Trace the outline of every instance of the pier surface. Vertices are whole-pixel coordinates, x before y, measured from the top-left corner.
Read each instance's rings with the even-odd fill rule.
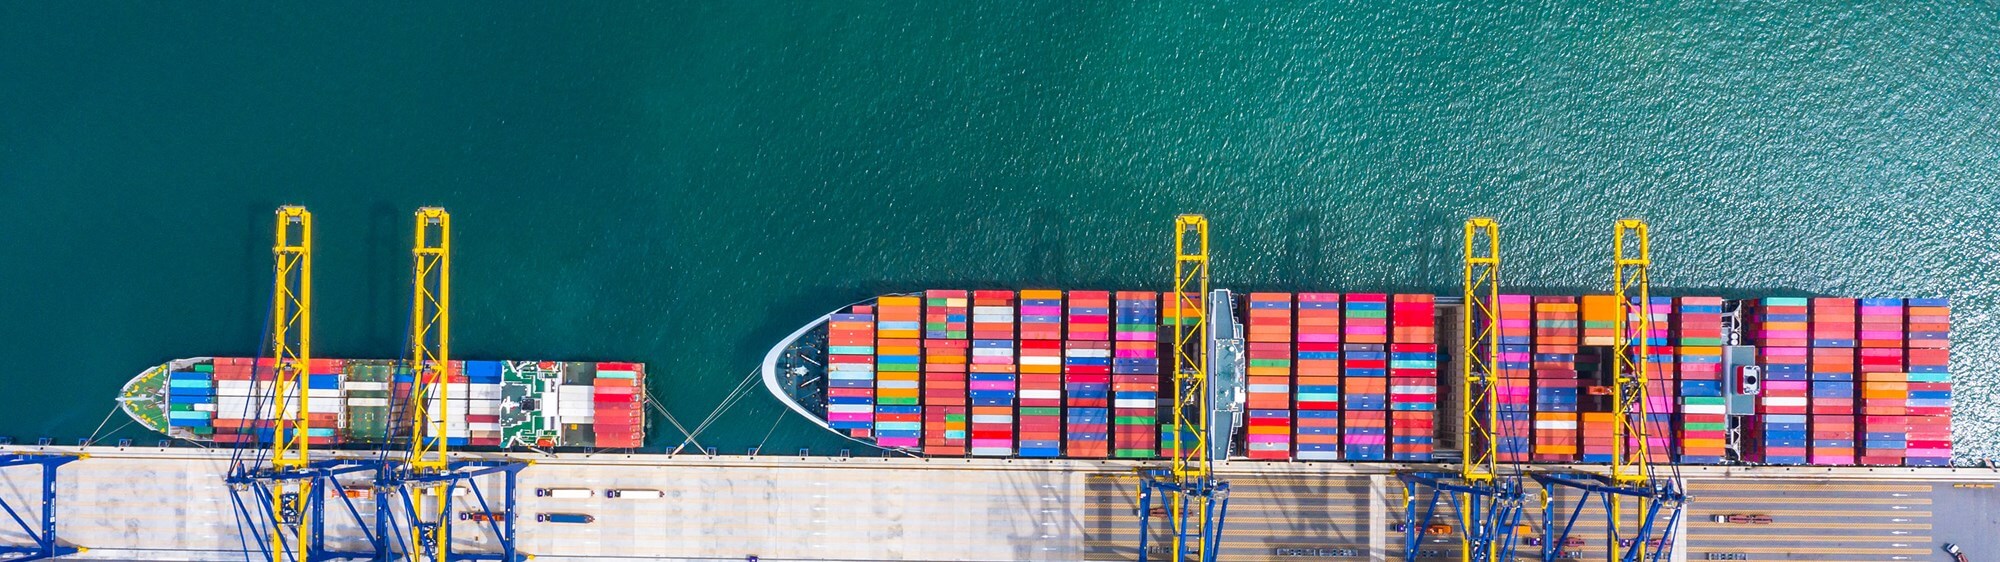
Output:
[[[539,560],[779,560],[1135,560],[1138,540],[1135,462],[564,454],[512,456],[533,464],[519,473],[517,547]],[[1692,500],[1672,558],[1697,561],[1741,554],[1745,560],[1943,560],[1938,544],[1957,541],[1976,560],[1999,553],[2000,473],[1984,469],[1684,467]],[[184,448],[6,447],[0,451],[82,454],[88,457],[61,467],[57,494],[60,540],[89,549],[71,560],[243,560],[260,538],[244,535],[224,477],[230,462],[228,452]],[[1233,486],[1221,557],[1225,560],[1400,560],[1403,552],[1403,493],[1394,471],[1421,467],[1387,464],[1219,462],[1217,472]],[[0,498],[31,511],[39,504],[39,468],[0,470]],[[1574,532],[1584,543],[1572,549],[1580,560],[1603,558],[1602,511],[1586,509]],[[357,547],[362,527],[329,502],[326,534],[335,546]],[[459,551],[490,551],[494,541],[474,524],[459,523],[453,539]],[[664,500],[606,499],[601,491],[613,488],[664,490]],[[597,491],[588,500],[536,497],[536,488],[589,488]],[[1766,513],[1774,522],[1761,525],[1712,523],[1710,515]],[[1455,538],[1427,543],[1425,559],[1458,559]],[[591,524],[538,523],[540,512],[594,515]],[[27,537],[5,524],[0,544],[25,544]],[[1539,493],[1522,523],[1541,529]],[[372,498],[354,500],[361,514],[373,513]],[[1567,497],[1552,500],[1567,518]]]

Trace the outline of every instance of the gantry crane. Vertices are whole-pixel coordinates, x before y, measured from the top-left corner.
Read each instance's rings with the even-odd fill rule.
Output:
[[[1149,561],[1153,494],[1164,494],[1163,518],[1173,534],[1171,546],[1174,562],[1213,562],[1228,506],[1228,484],[1214,477],[1209,445],[1215,438],[1209,420],[1210,335],[1209,330],[1209,230],[1205,216],[1189,214],[1176,218],[1175,245],[1175,276],[1171,301],[1173,333],[1171,366],[1174,383],[1174,405],[1172,415],[1172,453],[1168,468],[1144,470],[1142,476],[1139,503],[1141,522],[1139,553],[1140,562]]]
[[[324,499],[329,488],[339,493],[343,488],[335,477],[368,469],[361,465],[333,459],[313,460],[309,438],[313,431],[309,410],[310,398],[311,334],[313,229],[311,212],[300,206],[282,206],[276,212],[274,247],[274,283],[266,354],[253,369],[258,401],[247,417],[261,418],[269,405],[270,448],[251,454],[239,444],[227,479],[240,526],[247,525],[245,543],[253,543],[273,562],[311,562],[353,555],[328,551],[324,544]],[[358,517],[350,501],[348,512]]]
[[[408,455],[400,464],[388,462],[377,480],[378,488],[392,492],[394,496],[378,498],[377,534],[410,538],[399,550],[406,561],[443,562],[450,560],[525,560],[515,549],[515,518],[514,494],[516,474],[525,463],[452,461],[449,455],[450,383],[450,215],[444,208],[426,207],[415,212],[411,325],[408,367],[414,379],[406,404],[411,426]],[[474,507],[495,517],[483,517],[497,544],[498,552],[461,553],[451,550],[454,489],[468,489]],[[495,474],[503,478],[501,513],[494,513],[479,478]],[[407,526],[407,535],[391,528]]]
[[[4,497],[0,497],[0,505],[18,526],[18,531],[32,544],[22,545],[0,545],[0,557],[10,561],[40,560],[65,556],[86,550],[75,546],[64,544],[57,539],[57,486],[58,470],[62,465],[88,457],[84,454],[0,453],[0,470],[34,466],[39,468],[39,509],[25,514],[38,517],[37,525],[32,525],[23,517],[26,504],[19,510]]]
[[[1669,516],[1658,536],[1672,536],[1681,521],[1687,497],[1677,466],[1670,464],[1671,475],[1658,476],[1649,456],[1648,378],[1651,374],[1650,323],[1650,240],[1647,224],[1637,219],[1621,219],[1614,224],[1613,289],[1623,322],[1614,339],[1612,367],[1613,425],[1613,454],[1610,474],[1535,474],[1544,487],[1544,561],[1555,561],[1583,509],[1595,497],[1604,508],[1608,560],[1619,562],[1656,561],[1673,548],[1665,546],[1663,538],[1655,545],[1655,522],[1663,509]],[[1560,532],[1555,531],[1554,496],[1558,487],[1581,492]],[[1628,502],[1637,502],[1634,520],[1629,527],[1624,518]]]
[[[1439,472],[1409,472],[1398,474],[1404,485],[1405,561],[1415,561],[1440,503],[1449,502],[1457,522],[1461,541],[1460,560],[1467,562],[1511,560],[1524,503],[1519,466],[1505,475],[1498,468],[1498,389],[1500,308],[1500,258],[1499,224],[1491,218],[1471,218],[1464,225],[1464,253],[1461,340],[1460,398],[1462,421],[1460,470],[1456,474]],[[1423,503],[1420,515],[1418,499],[1425,487],[1430,490],[1428,502]]]

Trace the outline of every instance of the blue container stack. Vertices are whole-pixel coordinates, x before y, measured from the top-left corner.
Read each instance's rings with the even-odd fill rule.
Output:
[[[167,405],[168,422],[171,427],[181,427],[193,430],[212,428],[212,420],[214,416],[215,388],[212,373],[195,371],[175,371],[169,373]]]

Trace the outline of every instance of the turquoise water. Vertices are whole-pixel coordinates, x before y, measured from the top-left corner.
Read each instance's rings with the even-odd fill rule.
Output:
[[[409,212],[419,205],[448,205],[456,223],[454,354],[479,358],[635,359],[650,364],[653,392],[683,422],[695,424],[792,328],[836,306],[882,292],[938,287],[1163,288],[1172,215],[1202,211],[1215,223],[1216,281],[1236,289],[1456,290],[1459,222],[1476,214],[1503,222],[1508,285],[1580,291],[1608,286],[1610,222],[1629,215],[1652,222],[1660,293],[1946,295],[1955,300],[1958,448],[1968,458],[2000,455],[2000,320],[2000,236],[1991,226],[2000,192],[2000,15],[1975,4],[1834,8],[1802,2],[1684,4],[1553,2],[1498,8],[1475,2],[1417,10],[1325,2],[1087,8],[1068,3],[652,3],[619,5],[277,6],[238,4],[0,5],[0,313],[9,392],[0,392],[0,434],[78,438],[94,432],[122,381],[173,356],[256,353],[268,295],[270,210],[283,202],[310,205],[318,222],[315,354],[374,358],[398,354],[407,322]],[[701,441],[725,449],[839,448],[838,440],[792,418],[759,391],[715,421]],[[655,444],[679,442],[673,429],[655,425]]]

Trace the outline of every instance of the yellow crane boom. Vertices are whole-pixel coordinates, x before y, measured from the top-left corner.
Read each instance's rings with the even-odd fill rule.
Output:
[[[311,465],[308,435],[311,425],[307,407],[310,396],[309,385],[302,383],[308,375],[311,355],[310,342],[312,243],[312,214],[302,206],[284,206],[277,209],[274,251],[275,284],[271,333],[271,362],[274,429],[271,462],[277,470],[303,470]],[[273,562],[284,562],[289,551],[297,562],[306,562],[309,554],[305,548],[291,549],[286,547],[286,534],[301,541],[310,535],[312,511],[309,507],[316,491],[311,478],[275,481],[270,498],[272,524],[268,538]]]
[[[1614,224],[1614,297],[1620,308],[1619,329],[1614,341],[1612,373],[1615,414],[1611,478],[1618,484],[1628,486],[1650,486],[1652,477],[1647,429],[1648,387],[1651,354],[1648,335],[1650,331],[1650,243],[1647,223],[1636,219],[1621,219]],[[1610,497],[1610,516],[1615,536],[1624,536],[1624,507],[1620,495]],[[1641,539],[1626,547],[1614,543],[1609,546],[1615,559],[1624,559],[1628,547],[1644,559],[1646,546]],[[1647,514],[1649,499],[1638,499],[1638,512]]]
[[[449,393],[450,215],[443,208],[425,207],[415,213],[415,230],[413,250],[413,296],[410,365],[415,378],[409,402],[413,413],[413,428],[409,464],[414,474],[438,474],[449,470],[448,445]],[[424,486],[413,499],[412,548],[409,559],[445,562],[449,552],[448,486]]]
[[[1461,478],[1468,484],[1492,483],[1497,471],[1497,384],[1499,315],[1498,311],[1500,258],[1498,223],[1490,218],[1471,218],[1464,225],[1463,309],[1461,331],[1464,359],[1461,363],[1461,409],[1464,432],[1461,439]]]

